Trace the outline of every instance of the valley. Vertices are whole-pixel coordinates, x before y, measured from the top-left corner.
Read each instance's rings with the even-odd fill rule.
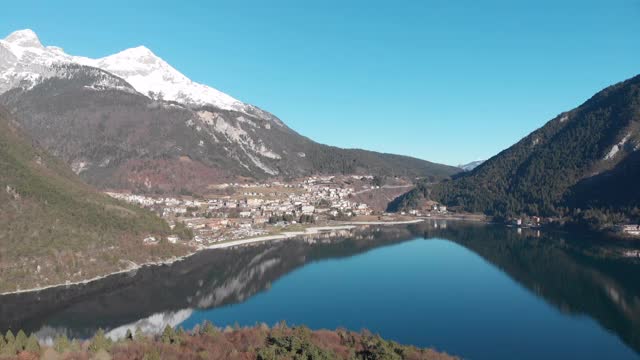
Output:
[[[637,21],[612,22],[614,5],[595,11],[582,27],[575,18],[590,5],[530,7],[519,16],[511,16],[520,4],[351,3],[342,5],[224,4],[156,4],[129,11],[135,5],[114,3],[89,15],[103,3],[10,11],[0,27],[20,25],[0,41],[0,359],[190,359],[390,359],[636,359],[640,353],[640,79],[635,66],[623,63],[638,56],[632,40]]]
[[[222,242],[266,236],[301,233],[309,226],[336,226],[332,223],[382,213],[388,201],[412,186],[416,176],[442,180],[460,169],[404,156],[322,145],[300,135],[272,114],[238,100],[211,87],[193,82],[145,47],[136,47],[99,59],[69,55],[56,46],[44,46],[34,31],[19,29],[0,41],[0,112],[10,130],[0,143],[10,151],[0,153],[3,169],[0,179],[2,204],[0,244],[0,292],[11,292],[88,282],[109,274],[131,271],[146,265],[172,263],[202,248]],[[38,168],[45,157],[56,169],[46,167]],[[60,177],[59,184],[48,184]]]

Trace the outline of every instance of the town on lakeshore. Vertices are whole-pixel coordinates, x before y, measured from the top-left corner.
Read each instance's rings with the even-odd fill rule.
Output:
[[[382,180],[374,175],[314,176],[295,180],[247,183],[230,183],[211,185],[206,195],[146,195],[112,191],[105,192],[110,196],[148,209],[156,213],[168,222],[172,229],[180,223],[193,232],[192,239],[181,239],[174,234],[166,239],[169,243],[185,243],[194,247],[204,247],[222,242],[299,231],[311,226],[345,224],[390,223],[414,220],[418,217],[436,215],[445,216],[450,215],[445,206],[434,206],[432,211],[422,212],[414,210],[397,214],[386,212],[384,207],[379,205],[390,200],[387,196],[395,196],[413,186],[405,180],[398,178]],[[141,239],[145,245],[156,245],[162,240],[152,236]]]
[[[227,183],[211,185],[206,195],[162,195],[136,194],[129,192],[107,191],[108,196],[143,207],[156,213],[168,222],[172,229],[179,223],[192,231],[191,239],[182,239],[175,234],[166,238],[169,243],[181,243],[196,248],[201,248],[224,242],[296,232],[311,226],[325,226],[348,223],[353,224],[391,223],[428,218],[461,219],[487,222],[486,216],[458,212],[436,202],[428,202],[423,208],[391,213],[378,204],[385,204],[397,194],[413,186],[407,180],[399,178],[385,179],[371,175],[315,176],[288,181],[276,181],[245,183]],[[523,229],[537,229],[554,220],[533,216],[508,218],[507,226]],[[640,236],[637,225],[620,226],[619,232],[632,236]],[[156,245],[162,240],[153,235],[142,239],[143,245]]]

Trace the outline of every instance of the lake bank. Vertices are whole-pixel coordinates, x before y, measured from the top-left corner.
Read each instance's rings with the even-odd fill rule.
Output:
[[[151,267],[86,285],[4,297],[0,301],[0,331],[20,329],[51,341],[61,334],[78,339],[90,339],[99,328],[124,334],[139,327],[147,334],[161,334],[166,325],[192,330],[207,319],[220,327],[251,326],[262,323],[272,325],[284,320],[289,324],[305,325],[312,329],[367,329],[400,343],[443,349],[466,358],[484,359],[509,358],[538,359],[563,354],[567,358],[597,358],[636,359],[638,319],[638,286],[628,274],[637,273],[640,262],[616,254],[633,248],[605,247],[578,233],[528,232],[502,226],[459,221],[437,220],[399,226],[366,226],[292,240],[275,240],[202,252],[174,265]],[[500,347],[499,340],[514,337],[517,347]],[[585,347],[584,337],[591,339]]]
[[[339,230],[350,230],[360,226],[372,225],[385,226],[409,224],[423,222],[422,218],[408,221],[389,221],[367,222],[346,222],[333,225],[310,227],[304,229],[304,231],[293,231],[276,234],[244,239],[226,241],[206,246],[202,246],[187,254],[179,257],[174,257],[163,260],[138,264],[131,262],[131,266],[125,269],[115,271],[102,275],[87,279],[72,282],[68,282],[5,292],[0,293],[0,296],[20,294],[37,292],[51,289],[84,285],[109,278],[109,277],[134,272],[146,267],[151,267],[171,265],[177,262],[183,261],[203,251],[228,248],[236,246],[241,246],[256,243],[281,240],[293,239],[297,237],[308,235],[315,235],[327,232]]]

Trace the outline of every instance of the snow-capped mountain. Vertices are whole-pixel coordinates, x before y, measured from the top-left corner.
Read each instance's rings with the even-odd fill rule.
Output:
[[[30,30],[21,30],[13,33],[3,40],[0,40],[0,94],[13,88],[29,89],[49,78],[55,77],[60,78],[72,78],[79,69],[68,65],[76,63],[80,58],[73,57],[65,54],[61,48],[55,47],[44,47],[40,42],[36,34]],[[115,89],[132,92],[137,91],[124,80],[113,76],[104,70],[94,67],[95,68],[82,70],[93,79],[93,83],[86,85],[96,89]]]
[[[53,76],[55,72],[52,66],[56,64],[68,63],[70,58],[58,48],[46,48],[42,45],[34,32],[30,30],[21,30],[13,33],[4,39],[0,41],[0,93],[4,92],[15,87],[29,88],[49,76]]]
[[[128,49],[107,57],[96,59],[66,54],[61,48],[52,46],[43,46],[35,33],[28,29],[14,32],[0,42],[0,93],[15,87],[31,87],[44,79],[58,74],[51,67],[57,64],[77,64],[98,68],[122,78],[143,95],[153,98],[173,101],[188,105],[211,105],[224,110],[231,110],[256,114],[256,108],[211,87],[194,82],[178,71],[147,48],[143,46]]]
[[[126,80],[139,92],[155,99],[161,99],[174,101],[185,104],[210,105],[226,110],[232,110],[244,112],[248,106],[236,99],[211,87],[194,82],[178,71],[147,48],[143,46],[139,46],[99,59],[75,59],[82,64],[92,66],[108,71]]]
[[[293,131],[275,116],[254,106],[242,102],[211,87],[193,82],[145,47],[137,47],[99,59],[68,55],[60,48],[43,45],[32,30],[20,30],[0,41],[0,104],[11,110],[26,131],[49,151],[62,159],[88,182],[99,187],[174,192],[206,189],[210,184],[248,178],[295,177],[317,174],[375,174],[408,176],[449,176],[459,169],[413,158],[354,149],[342,149],[319,144]]]

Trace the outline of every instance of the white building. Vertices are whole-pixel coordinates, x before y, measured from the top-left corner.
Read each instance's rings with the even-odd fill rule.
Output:
[[[315,207],[311,205],[305,205],[301,207],[301,210],[304,215],[310,215],[314,213],[315,209]]]

